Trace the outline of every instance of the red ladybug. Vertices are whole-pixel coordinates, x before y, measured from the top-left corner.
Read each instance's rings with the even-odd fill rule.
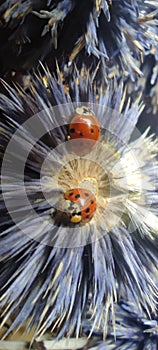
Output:
[[[92,218],[96,210],[96,199],[92,192],[86,189],[81,188],[75,189],[77,188],[69,190],[63,195],[65,199],[70,202],[67,210],[69,211],[70,217],[70,221],[73,223],[81,223],[79,222],[85,223],[89,222]]]
[[[72,143],[72,151],[79,155],[83,155],[89,153],[92,149],[96,142],[97,141],[99,140],[100,136],[100,125],[98,121],[97,117],[92,114],[90,114],[90,111],[85,108],[84,108],[77,109],[83,114],[75,114],[71,121],[70,125],[69,126],[69,140],[76,140],[75,143]]]

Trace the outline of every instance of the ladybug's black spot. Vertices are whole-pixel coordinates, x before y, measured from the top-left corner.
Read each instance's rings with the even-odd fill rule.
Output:
[[[89,202],[92,204],[95,202],[92,200]]]
[[[78,198],[80,198],[80,194],[79,194],[75,195],[76,200]]]
[[[91,129],[91,133],[94,133],[94,129]]]
[[[89,193],[85,193],[87,192],[84,193],[87,198],[89,195]]]
[[[74,216],[80,216],[79,213],[75,213],[77,212],[71,214],[72,218]]]
[[[70,191],[69,196],[72,196],[73,194],[73,192],[71,192]]]
[[[91,212],[90,211],[90,208],[88,208],[84,211],[87,213]]]
[[[83,136],[83,134],[84,133],[80,132],[80,136]]]
[[[71,128],[70,131],[70,133],[75,133],[75,129],[73,128]]]

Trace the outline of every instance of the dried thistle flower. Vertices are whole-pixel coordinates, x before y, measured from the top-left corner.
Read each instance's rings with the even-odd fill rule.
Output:
[[[83,1],[71,0],[43,1],[44,2],[32,0],[23,2],[22,0],[17,1],[3,1],[0,7],[1,25],[3,36],[1,40],[3,50],[2,51],[1,59],[4,66],[4,70],[9,69],[22,72],[37,66],[39,59],[43,61],[47,60],[50,69],[55,69],[55,59],[65,71],[69,71],[69,68],[73,61],[80,69],[83,61],[88,68],[94,70],[100,61],[101,63],[101,68],[107,76],[111,74],[111,69],[126,77],[128,75],[134,80],[135,74],[142,75],[140,65],[146,55],[152,53],[156,58],[158,43],[157,14],[158,8],[157,1],[125,0],[103,0]],[[12,56],[12,62],[9,61]]]
[[[143,72],[143,76],[136,80],[134,85],[127,77],[127,79],[125,83],[128,91],[128,95],[133,99],[134,99],[142,93],[143,94],[143,98],[145,105],[145,107],[146,117],[144,112],[144,119],[143,121],[146,125],[146,123],[150,123],[150,125],[154,124],[154,132],[156,132],[157,124],[156,126],[155,120],[158,110],[158,62],[154,55],[148,55],[144,58],[144,62],[141,66],[141,71]]]
[[[138,310],[135,304],[122,301],[116,306],[115,311],[116,318],[115,337],[116,337],[114,342],[114,332],[109,330],[107,340],[103,343],[101,331],[97,330],[93,333],[92,339],[87,349],[98,349],[115,350],[120,349],[129,350],[127,349],[136,350],[147,350],[145,349],[155,350],[157,349],[158,339],[158,317],[156,316],[149,318],[145,312]],[[89,327],[85,320],[85,331]]]
[[[144,92],[144,97],[149,99],[149,103],[146,103],[146,107],[147,113],[153,114],[154,116],[157,115],[158,109],[158,51],[156,56],[152,55],[146,57],[144,61],[144,63],[142,67],[142,70],[144,74],[144,79],[140,80],[141,81],[137,84],[140,85],[139,90]]]
[[[158,217],[157,219],[157,163],[156,158],[158,147],[157,139],[147,135],[148,130],[141,136],[135,127],[143,108],[140,99],[131,104],[125,101],[126,94],[122,87],[110,86],[105,93],[103,84],[98,91],[94,81],[79,76],[75,84],[73,77],[68,90],[62,83],[60,74],[57,81],[45,70],[45,84],[39,76],[34,80],[28,95],[20,89],[16,91],[5,85],[9,97],[1,95],[0,100],[2,113],[0,125],[1,129],[1,157],[2,161],[1,184],[1,214],[0,253],[2,264],[0,272],[0,284],[1,290],[0,307],[4,310],[2,326],[13,313],[16,317],[7,334],[15,328],[18,330],[29,318],[28,329],[36,325],[35,337],[42,334],[49,329],[60,337],[64,335],[79,334],[87,308],[93,311],[91,333],[101,322],[104,336],[107,334],[109,316],[112,312],[112,322],[115,323],[115,315],[114,304],[120,296],[120,289],[126,294],[130,291],[135,302],[149,313],[154,313],[157,288],[152,278],[153,266],[157,265]],[[70,142],[67,138],[67,127],[76,109],[86,107],[91,109],[97,117],[102,129],[102,135],[100,140],[88,155],[79,157],[69,149]],[[65,191],[75,187],[88,188],[96,195],[97,209],[92,220],[86,224],[70,224],[64,217],[66,211],[63,206]]]
[[[98,69],[97,76],[97,83],[100,84],[103,76],[107,85],[114,76],[118,79],[123,78],[127,86],[130,84],[133,92],[138,93],[143,92],[146,103],[148,97],[150,97],[150,104],[148,108],[149,113],[157,113],[158,100],[157,85],[158,35],[158,5],[156,0],[152,1],[130,0],[107,0],[79,1],[75,0],[49,1],[37,1],[33,0],[25,1],[2,1],[0,7],[0,26],[1,30],[0,41],[1,51],[0,55],[1,67],[1,74],[8,83],[17,82],[27,89],[30,82],[30,71],[37,68],[40,60],[48,65],[49,69],[54,73],[56,68],[56,62],[57,60],[64,77],[69,84],[69,77],[75,74],[76,65],[81,72],[83,68],[90,70],[92,75],[97,66]],[[151,56],[153,63],[151,65]]]

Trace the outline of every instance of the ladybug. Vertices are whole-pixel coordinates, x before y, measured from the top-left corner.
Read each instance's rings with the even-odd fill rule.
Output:
[[[96,199],[94,195],[92,192],[86,189],[80,188],[73,188],[75,189],[68,190],[64,195],[65,200],[68,201],[68,205],[67,209],[69,213],[70,219],[71,222],[76,224],[77,223],[86,223],[90,221],[94,215],[94,214],[96,210]]]
[[[84,155],[90,152],[98,139],[99,141],[101,131],[100,130],[100,125],[96,116],[92,114],[92,113],[88,108],[84,107],[76,109],[76,114],[75,114],[72,119],[68,129],[69,135],[68,139],[71,140],[76,140],[76,142],[72,144],[72,151],[79,155]]]

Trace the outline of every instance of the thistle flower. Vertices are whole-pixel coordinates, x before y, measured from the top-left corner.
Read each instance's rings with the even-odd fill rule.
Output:
[[[157,56],[155,57],[152,55],[146,57],[143,65],[142,70],[144,73],[144,77],[146,77],[146,81],[144,78],[145,88],[144,90],[144,88],[143,81],[138,84],[142,86],[138,89],[144,92],[144,97],[150,101],[150,103],[147,103],[147,104],[146,108],[148,113],[153,113],[153,115],[156,115],[158,110],[158,53],[157,51]]]
[[[52,71],[55,69],[55,61],[57,60],[60,67],[66,73],[73,68],[72,61],[80,70],[83,62],[87,67],[93,71],[101,61],[101,67],[108,78],[111,74],[128,76],[134,80],[135,74],[142,75],[140,66],[145,56],[151,53],[156,56],[158,31],[157,28],[157,14],[158,8],[157,1],[125,0],[107,0],[79,1],[75,0],[49,1],[36,1],[33,0],[24,2],[22,1],[3,1],[0,7],[1,20],[3,35],[1,40],[3,48],[1,58],[4,67],[4,71],[19,71],[23,72],[37,66],[39,60],[46,61]]]
[[[134,303],[129,303],[124,301],[119,303],[115,308],[116,320],[116,327],[115,331],[116,341],[114,341],[113,335],[114,337],[113,331],[109,331],[107,339],[104,343],[102,339],[101,331],[99,335],[99,329],[94,333],[92,338],[93,340],[88,347],[90,349],[99,349],[114,350],[121,349],[128,350],[126,349],[137,350],[144,350],[148,349],[153,350],[157,349],[158,337],[158,320],[157,316],[151,318],[150,319],[146,313],[137,309]],[[85,327],[87,327],[86,323],[85,320]]]
[[[155,124],[155,120],[154,116],[158,115],[157,114],[158,108],[158,63],[157,59],[155,59],[153,55],[150,55],[146,56],[143,63],[141,67],[142,73],[143,71],[143,76],[137,80],[134,85],[128,78],[125,83],[128,91],[128,95],[133,99],[134,99],[142,93],[143,94],[143,98],[145,105],[145,109],[146,115],[144,118],[143,122],[154,126],[154,131],[155,133],[157,127]],[[149,118],[149,123],[148,121]]]
[[[130,101],[125,102],[125,92],[122,85],[109,87],[105,93],[103,83],[98,90],[94,81],[79,76],[75,84],[73,77],[69,90],[64,86],[59,75],[57,81],[45,70],[45,85],[40,77],[36,77],[28,95],[20,89],[16,91],[4,83],[9,97],[1,95],[0,99],[2,112],[1,123],[1,157],[2,161],[1,184],[1,237],[0,253],[2,264],[0,274],[0,288],[1,292],[0,307],[4,310],[2,326],[13,313],[14,321],[6,335],[16,327],[16,331],[28,320],[28,328],[36,327],[35,336],[43,334],[48,328],[59,337],[72,334],[79,335],[83,320],[88,311],[93,311],[91,333],[96,326],[102,324],[104,337],[106,335],[109,315],[113,314],[111,322],[115,323],[114,304],[120,296],[120,291],[124,290],[124,294],[128,296],[129,290],[137,305],[154,314],[157,289],[152,277],[153,268],[157,263],[157,243],[158,239],[157,198],[157,165],[156,158],[158,146],[157,141],[153,136],[147,136],[148,130],[141,136],[135,127],[143,108],[140,99],[131,105]],[[101,126],[102,134],[100,139],[88,154],[81,156],[73,153],[73,140],[68,141],[68,127],[75,112],[86,107],[96,115]],[[65,206],[64,192],[73,188],[90,189],[96,199],[97,207],[95,214],[89,222],[76,224],[69,221],[69,214]]]

